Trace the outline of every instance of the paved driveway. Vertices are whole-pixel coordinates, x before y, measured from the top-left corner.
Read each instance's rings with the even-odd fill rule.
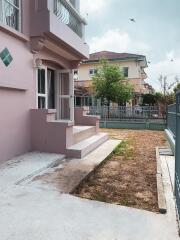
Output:
[[[42,159],[46,159],[47,162],[42,161],[42,165],[38,162],[32,161],[36,155],[26,155],[20,160],[16,159],[5,165],[0,168],[0,239],[3,240],[174,240],[178,239],[177,232],[175,215],[173,198],[171,190],[171,186],[168,180],[168,172],[164,166],[164,173],[165,187],[169,210],[167,215],[162,215],[140,210],[82,199],[77,198],[67,194],[60,194],[53,186],[44,184],[38,181],[27,181],[25,176],[31,176],[32,171],[39,174],[39,169],[43,170],[45,166],[51,164],[59,158],[63,161],[61,156],[54,156],[42,155],[37,155]],[[20,181],[22,179],[25,181]]]

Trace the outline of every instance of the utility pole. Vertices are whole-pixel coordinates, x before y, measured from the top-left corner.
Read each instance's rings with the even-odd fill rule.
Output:
[[[160,75],[159,80],[159,81],[161,85],[161,89],[162,87],[164,97],[166,97],[166,96],[168,92],[174,85],[179,83],[179,79],[177,75],[175,78],[175,81],[173,83],[169,84],[168,85],[167,79],[168,75],[163,77],[164,76]]]
[[[163,75],[160,75],[159,79],[160,85],[161,83],[161,88],[163,92],[164,100],[164,104],[165,112],[167,112],[168,103],[168,99],[167,98],[169,90],[176,84],[180,81],[179,80],[178,76],[175,77],[175,82],[174,82],[170,84],[168,84],[167,79],[167,77],[170,75],[167,75],[163,77]]]
[[[163,79],[164,91],[164,98],[166,96],[167,88],[167,78],[166,75]]]
[[[167,91],[167,76],[164,76],[164,77],[161,75],[160,74],[159,81],[161,85],[162,90],[163,88],[163,94],[165,98]]]

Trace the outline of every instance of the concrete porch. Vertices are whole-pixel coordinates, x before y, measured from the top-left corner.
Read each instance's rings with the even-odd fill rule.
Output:
[[[74,108],[74,121],[64,120],[56,120],[56,110],[38,109],[31,110],[31,137],[32,151],[37,151],[53,153],[64,154],[68,157],[73,158],[83,158],[89,153],[96,149],[100,145],[108,140],[108,135],[105,133],[99,133],[99,116],[91,116],[87,115],[87,109],[81,108]]]
[[[163,179],[168,210],[166,215],[162,215],[142,210],[99,202],[77,198],[67,194],[62,194],[51,184],[44,184],[40,181],[25,181],[28,176],[38,176],[42,173],[42,169],[47,168],[55,163],[59,162],[59,169],[64,163],[64,156],[51,154],[39,153],[30,153],[13,159],[0,166],[0,188],[1,192],[0,203],[0,213],[1,211],[0,225],[1,239],[4,240],[10,239],[15,240],[42,240],[57,240],[57,238],[71,240],[97,240],[101,239],[106,240],[112,239],[123,240],[179,240],[176,219],[173,195],[167,165],[163,160]],[[57,168],[52,168],[48,171],[55,171]],[[100,158],[96,157],[96,161]]]

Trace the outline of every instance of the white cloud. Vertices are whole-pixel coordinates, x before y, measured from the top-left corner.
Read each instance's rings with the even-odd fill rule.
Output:
[[[81,0],[81,8],[80,10],[83,15],[88,14],[88,15],[94,13],[96,13],[96,17],[97,16],[103,13],[103,11],[106,7],[108,4],[109,0],[94,0],[96,1],[88,0]]]
[[[143,42],[137,41],[131,38],[127,32],[122,32],[118,29],[114,29],[108,31],[101,36],[92,37],[90,40],[89,45],[90,43],[90,51],[93,52],[105,50],[109,51],[122,52],[130,52],[135,53],[146,54],[151,49],[150,46]]]
[[[172,50],[168,52],[167,51],[166,56],[167,60],[170,60],[174,59],[175,55],[175,54],[174,50]]]
[[[175,78],[177,75],[180,79],[180,56],[175,56],[175,52],[173,50],[167,53],[166,52],[166,56],[164,60],[158,62],[153,64],[153,63],[149,65],[148,69],[146,71],[148,75],[148,81],[153,85],[156,90],[160,90],[160,84],[158,80],[160,75],[167,76],[167,80],[168,84],[175,82]],[[174,59],[173,60],[173,61],[170,60]]]
[[[100,36],[92,37],[89,42],[90,48],[90,53],[94,52],[106,50],[108,51],[123,52],[135,53],[144,55],[148,55],[150,54],[152,50],[150,46],[144,42],[132,39],[128,33],[126,32],[122,32],[118,29],[112,29]],[[180,54],[176,55],[174,50],[171,50],[165,54],[165,56],[163,60],[156,63],[152,63],[148,65],[150,66],[145,70],[147,72],[148,78],[146,81],[153,85],[154,88],[159,91],[160,89],[160,84],[158,80],[160,75],[167,76],[167,81],[172,84],[175,80],[176,75],[180,78]]]

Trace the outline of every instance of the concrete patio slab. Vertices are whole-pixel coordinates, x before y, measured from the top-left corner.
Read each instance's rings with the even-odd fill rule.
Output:
[[[1,240],[87,240],[170,240],[178,240],[177,231],[173,221],[168,220],[166,216],[145,211],[114,205],[81,199],[68,195],[59,193],[51,188],[44,188],[36,183],[24,186],[16,186],[11,191],[1,194],[0,201],[0,213],[1,211],[0,226]]]
[[[47,169],[49,167],[51,167],[58,164],[59,166],[60,162],[66,157],[64,155],[47,153],[33,152],[29,152],[29,153],[19,156],[5,163],[0,165],[0,189],[10,187],[10,186],[15,184],[19,184],[27,179],[32,177]]]
[[[108,140],[99,147],[85,157],[81,159],[68,159],[64,162],[62,163],[60,167],[54,168],[54,172],[53,173],[53,169],[48,170],[40,176],[36,178],[46,183],[54,185],[60,191],[64,193],[71,193],[79,184],[82,180],[86,177],[103,161],[107,158],[121,141],[119,140]]]
[[[66,194],[62,194],[50,184],[44,184],[40,181],[26,181],[18,185],[15,183],[20,179],[41,167],[45,165],[33,160],[27,162],[26,167],[23,167],[23,162],[16,159],[0,168],[0,185],[1,189],[0,194],[0,239],[3,240],[163,240],[179,240],[175,212],[175,205],[169,176],[168,167],[165,161],[162,160],[162,170],[165,194],[167,205],[167,214],[163,215],[141,210],[115,205],[93,201],[82,199]],[[95,154],[91,161],[91,164],[96,164]],[[36,162],[38,167],[34,166]]]

